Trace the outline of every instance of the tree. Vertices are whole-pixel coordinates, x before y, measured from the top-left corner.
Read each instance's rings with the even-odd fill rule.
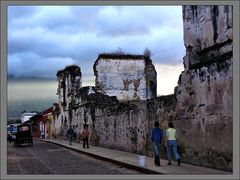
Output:
[[[152,56],[152,52],[150,51],[151,50],[146,47],[144,51],[144,55],[146,58],[150,58]]]
[[[123,50],[121,49],[123,48],[118,47],[117,50],[115,50],[113,54],[121,55],[125,54]]]

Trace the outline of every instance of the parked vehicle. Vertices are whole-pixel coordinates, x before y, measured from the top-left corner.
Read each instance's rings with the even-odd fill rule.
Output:
[[[10,124],[9,126],[8,124],[7,131],[7,140],[10,142],[8,143],[14,142],[16,138],[17,128],[17,126],[20,124]]]
[[[33,143],[31,131],[31,125],[29,124],[22,124],[17,126],[16,141],[15,139],[14,144],[17,146],[21,146],[21,144],[27,143],[29,147],[30,146],[33,146]]]

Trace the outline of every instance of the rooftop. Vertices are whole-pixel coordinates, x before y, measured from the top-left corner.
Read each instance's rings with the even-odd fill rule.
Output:
[[[134,59],[136,60],[141,59],[145,59],[145,56],[141,55],[127,54],[111,53],[101,53],[103,54],[99,54],[98,59],[114,59],[112,60],[119,59]]]

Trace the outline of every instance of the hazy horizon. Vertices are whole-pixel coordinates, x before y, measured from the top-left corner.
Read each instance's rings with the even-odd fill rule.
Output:
[[[18,80],[20,81],[13,80],[9,80],[8,83],[8,103],[7,107],[8,113],[8,118],[16,118],[20,117],[21,112],[25,111],[27,112],[34,111],[41,112],[49,107],[53,105],[53,103],[57,102],[57,94],[56,96],[57,88],[57,81],[51,80],[33,81],[35,80]]]

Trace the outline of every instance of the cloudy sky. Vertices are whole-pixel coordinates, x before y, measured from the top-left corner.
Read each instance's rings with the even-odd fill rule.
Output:
[[[177,84],[178,77],[183,69],[183,58],[185,51],[183,40],[182,6],[8,6],[8,75],[12,77],[21,78],[56,79],[56,73],[59,69],[63,69],[66,65],[75,64],[80,65],[83,76],[83,85],[94,85],[93,65],[99,53],[104,53],[113,52],[119,49],[127,53],[134,54],[143,54],[146,47],[152,51],[152,59],[158,74],[158,95],[172,94],[174,88]]]

